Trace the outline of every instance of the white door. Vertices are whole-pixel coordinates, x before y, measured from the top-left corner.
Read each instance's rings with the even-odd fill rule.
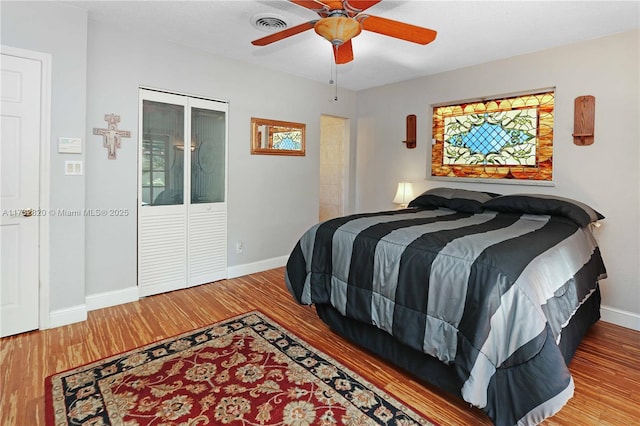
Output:
[[[201,99],[189,98],[189,131],[192,149],[188,162],[189,166],[186,178],[190,195],[190,201],[187,205],[188,211],[187,255],[188,287],[221,280],[227,278],[227,154],[227,104]]]
[[[0,337],[37,329],[39,324],[39,217],[42,213],[39,204],[41,77],[41,62],[3,53],[1,65],[1,108],[0,191],[1,221],[0,234],[1,238],[0,253],[1,264],[0,301]]]
[[[184,199],[185,165],[189,149],[185,149],[185,136],[188,132],[185,117],[187,97],[148,90],[140,90],[139,109],[139,137],[140,141],[139,170],[138,246],[138,283],[140,295],[145,296],[185,288],[187,269],[186,265],[187,235],[186,206]]]
[[[226,278],[227,214],[227,107],[227,103],[141,89],[139,130],[140,140],[138,230],[138,282],[140,296],[146,296],[215,281]]]

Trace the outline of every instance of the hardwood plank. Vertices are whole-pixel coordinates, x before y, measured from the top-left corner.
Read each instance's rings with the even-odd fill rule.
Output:
[[[491,425],[489,419],[479,410],[430,386],[419,382],[375,356],[358,348],[335,334],[318,318],[314,308],[296,304],[284,285],[284,268],[277,269],[145,298],[135,302],[89,312],[88,321],[52,329],[27,333],[0,339],[0,424],[9,426],[44,425],[44,378],[48,375],[203,326],[256,309],[260,310],[316,347],[441,425]],[[583,425],[640,425],[640,332],[598,321],[591,329],[577,351],[570,365],[576,387],[575,395],[558,414],[545,422],[546,426]]]

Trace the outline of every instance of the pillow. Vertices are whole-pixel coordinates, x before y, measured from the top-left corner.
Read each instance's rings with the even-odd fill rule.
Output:
[[[435,188],[426,191],[409,203],[408,207],[442,207],[461,212],[470,213],[479,213],[483,211],[483,203],[491,199],[499,194],[468,190],[447,188]]]
[[[493,198],[484,203],[484,208],[491,210],[502,212],[536,214],[553,215],[566,217],[582,227],[604,218],[604,216],[587,205],[583,203],[570,199],[551,195],[533,194],[516,194],[512,195],[506,195]]]

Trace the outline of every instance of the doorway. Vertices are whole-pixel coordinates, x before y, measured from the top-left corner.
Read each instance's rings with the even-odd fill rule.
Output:
[[[327,115],[321,115],[320,153],[320,185],[319,218],[320,222],[345,215],[346,205],[348,187],[349,165],[349,119]]]
[[[48,303],[49,279],[48,275],[49,195],[49,130],[51,55],[5,46],[0,48],[2,58],[1,115],[2,141],[0,155],[2,184],[0,191],[2,210],[0,232],[1,271],[0,286],[0,338],[48,326]]]

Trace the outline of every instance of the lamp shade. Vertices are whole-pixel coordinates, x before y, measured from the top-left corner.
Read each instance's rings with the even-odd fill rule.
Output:
[[[320,35],[336,46],[338,46],[346,42],[360,33],[361,29],[360,23],[354,19],[341,16],[333,16],[320,19],[314,26],[316,33]]]
[[[414,195],[413,191],[412,184],[408,182],[399,182],[398,185],[396,194],[393,200],[393,203],[398,204],[402,207],[406,207],[410,201],[414,200]]]

